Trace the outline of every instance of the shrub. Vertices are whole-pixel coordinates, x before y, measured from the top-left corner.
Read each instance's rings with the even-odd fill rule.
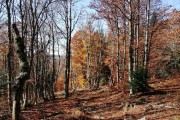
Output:
[[[100,84],[106,84],[106,80],[107,82],[106,77],[102,76],[104,77],[100,77]]]
[[[143,92],[143,93],[147,91],[151,88],[148,84],[148,82],[149,76],[147,71],[143,68],[140,68],[138,69],[132,73],[132,77],[133,79],[130,83],[131,89],[132,87],[132,92],[134,93]]]
[[[103,85],[108,83],[109,77],[111,75],[111,71],[109,67],[110,66],[103,66],[101,71],[101,75],[99,79],[100,79],[100,84]]]

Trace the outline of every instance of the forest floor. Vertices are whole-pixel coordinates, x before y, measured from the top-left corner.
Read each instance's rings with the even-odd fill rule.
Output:
[[[175,79],[167,80],[162,81],[162,80],[151,81],[150,86],[155,89],[145,94],[138,94],[134,96],[125,95],[118,91],[111,88],[105,86],[100,89],[96,90],[80,90],[73,94],[67,99],[65,99],[63,94],[56,94],[57,99],[53,101],[45,102],[41,103],[36,106],[31,107],[24,111],[22,111],[22,119],[25,120],[139,120],[180,120],[180,77]],[[3,118],[3,114],[1,108],[0,110],[0,119]],[[0,108],[2,106],[1,103]]]

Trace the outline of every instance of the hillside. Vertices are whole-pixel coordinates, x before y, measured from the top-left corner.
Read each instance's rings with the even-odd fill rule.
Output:
[[[71,120],[75,119],[80,120],[100,120],[98,119],[107,120],[135,120],[139,119],[146,120],[180,120],[180,83],[179,85],[180,78],[175,79],[160,81],[157,80],[150,83],[150,85],[156,89],[143,95],[139,94],[136,96],[125,96],[120,92],[118,92],[112,88],[104,87],[98,90],[89,91],[85,90],[78,91],[74,94],[72,94],[70,98],[64,99],[64,94],[57,94],[57,98],[55,101],[47,102],[40,103],[39,105],[31,107],[24,111],[22,111],[22,119],[25,120],[31,119],[32,120],[37,120],[41,119],[46,120]],[[4,120],[5,116],[1,115],[0,117]]]

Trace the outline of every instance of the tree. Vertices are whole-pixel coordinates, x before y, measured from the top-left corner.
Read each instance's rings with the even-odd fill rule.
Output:
[[[128,54],[128,80],[130,83],[133,79],[132,73],[141,66],[147,66],[143,68],[148,69],[149,53],[150,55],[151,43],[152,33],[150,27],[149,29],[150,24],[151,12],[152,10],[156,11],[158,10],[158,6],[156,5],[161,1],[151,1],[151,6],[149,0],[144,1],[136,0],[95,0],[95,1],[91,3],[91,7],[95,9],[96,10],[98,14],[97,18],[102,18],[106,20],[107,21],[110,32],[114,33],[114,28],[117,28],[117,32],[121,33],[116,37],[120,36],[119,35],[123,37],[122,38],[124,47],[124,50],[122,50],[124,55],[123,60],[124,58],[122,65],[124,66],[123,69],[125,70],[126,48],[127,48],[128,51],[127,56]],[[114,53],[118,55],[122,48],[117,44],[117,53]],[[128,33],[128,47],[127,47],[126,46],[126,37]],[[125,79],[125,71],[123,73],[123,79]],[[121,67],[121,64],[117,58],[118,63]],[[118,77],[118,70],[120,69],[117,69],[117,79]],[[114,71],[115,71],[113,67],[111,71]],[[132,89],[130,89],[130,93],[132,93]],[[143,45],[144,43],[144,47],[139,47]],[[144,50],[144,53],[140,52]],[[112,76],[113,75],[115,74],[112,72]],[[145,31],[142,29],[145,28]],[[147,12],[142,12],[145,11]]]
[[[87,54],[85,39],[86,41],[87,34],[84,30],[80,30],[76,32],[72,39],[72,46],[71,44],[72,52],[72,58],[71,62],[72,66],[71,68],[72,72],[71,77],[71,81],[73,81],[73,91],[76,91],[77,88],[84,88],[89,87],[86,85],[90,85],[88,83],[87,75],[86,77],[87,73]]]
[[[119,84],[120,78],[120,54],[121,50],[120,45],[121,45],[120,41],[121,35],[121,30],[122,26],[121,23],[123,20],[123,18],[121,14],[119,14],[119,7],[121,7],[122,1],[110,1],[104,0],[106,1],[97,0],[96,4],[95,2],[91,4],[91,7],[96,9],[99,14],[99,18],[105,18],[108,23],[109,28],[112,33],[114,39],[115,40],[111,42],[112,44],[112,50],[111,67],[111,72],[116,71],[114,76],[113,72],[112,75],[112,79],[117,79],[115,80],[111,80]],[[114,54],[116,57],[116,59],[114,59]],[[118,6],[119,5],[121,6]],[[114,70],[115,69],[117,70]]]
[[[11,104],[11,99],[12,93],[11,95],[12,90],[10,89],[13,87],[11,87],[13,79],[12,74],[12,69],[13,53],[13,41],[11,29],[11,12],[12,0],[6,0],[7,17],[8,19],[8,32],[9,44],[8,49],[9,47],[8,53],[7,57],[8,55],[8,100],[10,108],[11,111],[12,102]]]
[[[92,21],[88,21],[86,28],[87,30],[88,38],[86,38],[85,44],[86,48],[87,60],[86,58],[87,62],[87,71],[86,75],[89,86],[89,89],[93,88],[92,87],[92,83],[93,85],[92,80],[92,75],[91,66],[92,62],[91,64],[92,53],[91,48],[92,50],[92,42],[93,38],[92,40],[92,35],[94,31],[93,24],[92,26]]]
[[[150,10],[150,0],[146,0],[146,22],[145,31],[145,35],[144,50],[144,61],[143,65],[145,70],[147,70],[148,62],[148,55],[149,57],[148,53],[149,49],[148,51],[149,41],[149,24]]]
[[[15,85],[13,87],[13,101],[12,116],[12,120],[19,120],[20,118],[20,113],[21,107],[20,100],[22,96],[21,96],[23,92],[23,88],[26,80],[29,79],[30,75],[29,69],[29,65],[27,59],[26,53],[25,52],[25,48],[24,41],[22,37],[20,37],[20,34],[18,29],[16,25],[17,24],[13,24],[13,28],[16,35],[16,41],[17,45],[18,49],[17,47],[17,52],[20,62],[20,71],[21,71],[19,75],[20,76],[17,76]]]
[[[58,7],[63,8],[58,10],[58,14],[61,19],[63,23],[62,28],[60,27],[56,24],[56,25],[62,34],[66,41],[66,59],[65,76],[65,82],[64,80],[65,86],[65,98],[69,97],[69,84],[71,68],[71,48],[72,32],[73,32],[78,21],[82,13],[81,9],[79,13],[78,14],[74,8],[72,7],[75,7],[75,3],[77,3],[77,1],[75,0],[66,0],[64,1],[59,1]]]
[[[180,30],[178,25],[179,23],[179,12],[175,10],[172,11],[167,14],[166,16],[162,17],[162,13],[158,13],[160,12],[164,12],[164,10],[162,11],[156,11],[151,19],[151,25],[150,23],[151,32],[150,30],[151,35],[150,40],[151,38],[151,43],[153,47],[151,47],[150,57],[151,59],[149,60],[150,64],[149,67],[150,67],[149,71],[151,75],[155,75],[156,78],[163,78],[163,79],[177,75],[177,74],[179,70],[179,41],[178,35]],[[153,72],[152,70],[153,68]]]
[[[101,27],[101,23],[97,23],[97,30],[93,29],[95,28],[95,26],[92,21],[87,21],[87,23],[78,31],[76,33],[73,37],[72,42],[72,66],[73,74],[75,78],[71,78],[75,80],[77,84],[78,82],[77,86],[84,86],[82,85],[83,83],[86,88],[88,82],[88,88],[91,89],[95,89],[99,88],[100,84],[100,83],[104,83],[103,79],[106,77],[106,73],[102,70],[106,70],[107,66],[106,67],[104,63],[105,61],[105,57],[108,55],[105,53],[106,43],[107,45],[106,37],[102,28]]]

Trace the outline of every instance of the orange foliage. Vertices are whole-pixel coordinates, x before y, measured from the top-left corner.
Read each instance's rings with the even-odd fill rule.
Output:
[[[72,55],[71,59],[72,61],[71,65],[72,67],[72,72],[71,79],[75,82],[76,82],[78,88],[84,88],[85,86],[84,87],[85,83],[85,80],[83,75],[83,71],[85,71],[86,58],[87,57],[86,52],[86,47],[84,43],[85,42],[83,42],[87,35],[84,31],[80,30],[81,31],[77,31],[75,35],[73,36],[72,41],[72,47],[71,45],[72,51]],[[73,87],[73,84],[70,86]],[[75,79],[77,80],[74,80]]]
[[[80,88],[87,88],[88,87],[88,83],[87,80],[84,79],[83,75],[79,75],[77,79],[77,87]]]
[[[168,65],[170,65],[171,61],[176,60],[178,56],[179,52],[180,38],[179,36],[180,32],[180,12],[175,10],[168,14],[168,19],[164,20],[162,20],[158,23],[160,27],[155,32],[152,38],[152,47],[150,57],[150,70],[149,68],[151,75],[161,76],[159,75],[161,70],[163,72],[160,74],[166,74],[165,70]],[[159,72],[156,70],[160,70]],[[174,73],[176,73],[175,70]]]
[[[58,92],[65,90],[64,89],[64,75],[63,75],[59,76],[59,77],[56,82],[55,87],[55,91]]]
[[[5,53],[9,50],[5,47],[3,46],[0,46],[0,51]]]

